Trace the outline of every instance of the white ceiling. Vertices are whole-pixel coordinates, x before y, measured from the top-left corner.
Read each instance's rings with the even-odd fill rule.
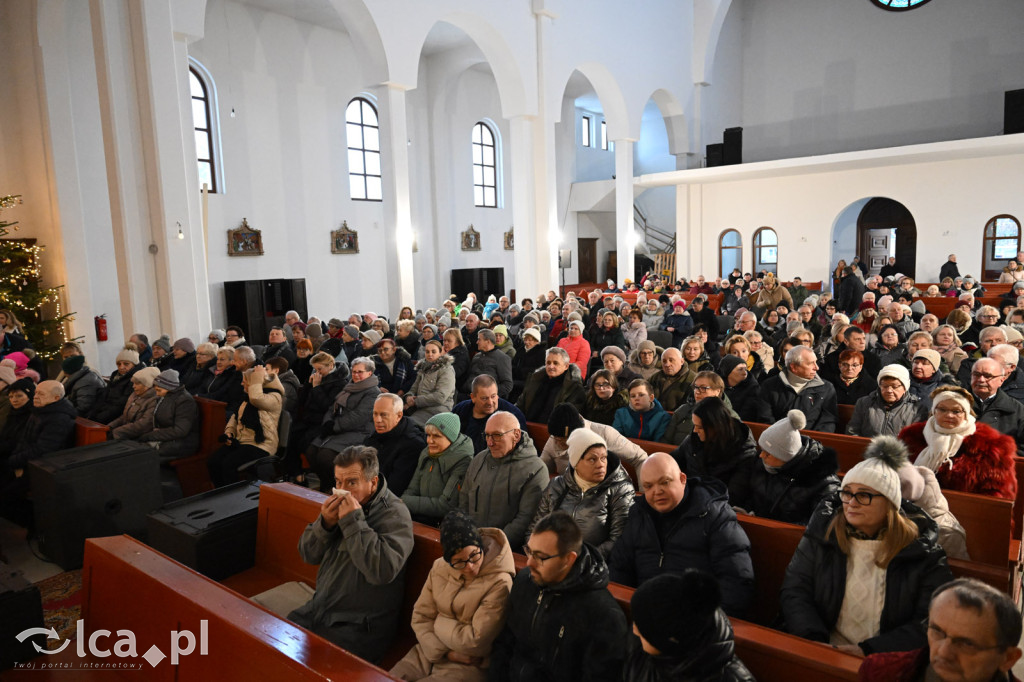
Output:
[[[300,21],[348,34],[347,29],[329,0],[234,0],[241,4],[293,18]],[[472,43],[469,37],[460,29],[446,22],[439,22],[432,28],[427,37],[422,52],[423,56],[430,56],[445,51],[463,47]]]

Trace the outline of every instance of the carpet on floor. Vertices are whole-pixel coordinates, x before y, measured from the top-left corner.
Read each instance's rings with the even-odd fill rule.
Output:
[[[36,583],[40,591],[44,614],[45,628],[53,627],[60,636],[60,640],[48,639],[46,644],[51,650],[76,635],[77,620],[81,617],[82,584],[81,569],[59,574]]]

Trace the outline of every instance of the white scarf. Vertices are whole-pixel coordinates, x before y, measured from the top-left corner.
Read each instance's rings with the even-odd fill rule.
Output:
[[[968,410],[965,422],[955,429],[948,429],[938,426],[933,415],[927,421],[923,430],[923,434],[928,445],[917,457],[914,465],[926,467],[934,472],[938,471],[944,463],[952,459],[958,452],[964,439],[974,434],[976,430],[976,419]]]

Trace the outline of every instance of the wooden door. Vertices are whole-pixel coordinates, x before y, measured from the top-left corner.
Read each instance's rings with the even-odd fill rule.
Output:
[[[588,283],[597,282],[597,253],[596,246],[597,238],[578,238],[578,248],[577,252],[578,262],[578,281],[582,283]]]
[[[879,274],[880,269],[887,263],[891,246],[892,232],[888,229],[867,229],[865,233],[866,243],[859,252],[866,254],[865,261],[868,266],[869,275]]]

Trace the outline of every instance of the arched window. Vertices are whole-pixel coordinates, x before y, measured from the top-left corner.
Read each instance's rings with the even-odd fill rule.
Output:
[[[724,280],[732,270],[737,268],[742,270],[742,239],[740,233],[734,229],[730,229],[721,233],[719,240],[719,271],[720,275]]]
[[[905,11],[915,9],[929,2],[929,0],[871,0],[872,3],[884,9],[892,11]]]
[[[1003,214],[994,217],[986,224],[984,234],[982,280],[987,281],[996,281],[1009,260],[1016,258],[1017,254],[1021,249],[1021,228],[1020,223],[1013,215]]]
[[[473,179],[474,191],[474,205],[478,207],[498,207],[497,156],[497,150],[494,133],[488,125],[482,122],[474,124],[472,135]]]
[[[350,197],[357,200],[382,201],[382,186],[379,127],[377,112],[373,105],[366,99],[359,97],[350,102],[346,111],[346,128],[350,182]]]
[[[754,233],[753,242],[753,272],[756,273],[764,270],[778,275],[778,239],[777,234],[771,227],[761,227]]]
[[[218,193],[217,170],[215,151],[215,125],[216,121],[211,95],[212,88],[208,86],[208,74],[201,73],[194,65],[189,65],[189,75],[196,154],[197,156],[199,188],[205,183],[211,192]]]

